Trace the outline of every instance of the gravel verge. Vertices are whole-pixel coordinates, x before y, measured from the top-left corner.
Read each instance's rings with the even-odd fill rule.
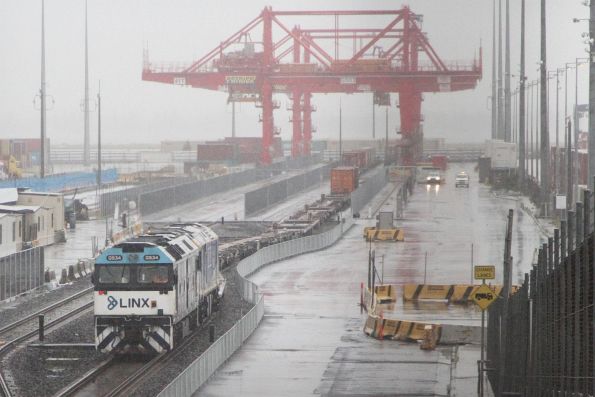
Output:
[[[93,349],[75,349],[71,348],[55,349],[26,346],[15,350],[3,359],[2,369],[7,380],[16,391],[15,396],[52,396],[67,384],[71,383],[96,366],[106,358],[105,354],[99,353]],[[157,394],[210,346],[207,326],[189,337],[192,341],[183,352],[176,353],[176,359],[167,367],[154,374],[138,389],[134,391],[134,396],[151,396]],[[236,269],[234,267],[223,272],[226,282],[226,290],[221,304],[209,323],[215,326],[215,340],[229,330],[253,305],[242,299],[235,277]],[[88,311],[61,327],[47,334],[45,339],[46,343],[94,343],[94,322],[93,313]]]
[[[5,377],[15,392],[15,396],[51,396],[67,384],[71,383],[98,364],[105,357],[91,348],[49,348],[25,346],[14,350],[3,359],[2,368]],[[93,311],[87,311],[66,324],[47,334],[44,340],[48,343],[92,343],[94,330]]]
[[[191,336],[192,341],[182,352],[176,353],[176,359],[167,366],[152,374],[150,379],[146,380],[144,384],[133,392],[130,396],[138,397],[155,396],[176,377],[182,372],[210,346],[208,331],[208,327],[205,327],[195,334]],[[226,287],[224,297],[219,309],[212,318],[210,324],[215,325],[215,341],[237,323],[241,317],[253,307],[253,304],[247,302],[242,299],[239,287],[235,282],[236,267],[228,270],[223,273],[226,279]]]
[[[87,276],[74,281],[71,283],[63,285],[57,287],[47,284],[40,288],[22,295],[11,301],[7,301],[0,303],[0,327],[10,324],[45,307],[75,294],[87,288],[91,287],[90,277]]]

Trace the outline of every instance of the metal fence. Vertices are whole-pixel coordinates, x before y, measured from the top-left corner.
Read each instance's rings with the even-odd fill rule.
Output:
[[[48,175],[44,178],[33,177],[16,179],[12,179],[0,181],[0,188],[30,188],[34,191],[45,192],[56,192],[65,190],[91,186],[95,186],[97,176],[96,172],[73,172],[69,173]],[[116,182],[118,176],[116,168],[102,171],[102,180],[106,183]]]
[[[246,193],[244,203],[244,215],[248,216],[266,209],[290,197],[314,186],[318,184],[323,180],[329,178],[331,168],[335,167],[337,163],[331,163],[306,172],[302,174],[296,175],[280,181]]]
[[[539,250],[536,263],[518,291],[509,298],[507,308],[501,299],[489,308],[487,341],[488,377],[494,389],[522,396],[594,396],[595,392],[593,357],[595,340],[593,331],[594,305],[593,281],[594,275],[594,238],[592,217],[593,195],[587,191],[582,204],[577,202],[576,211],[569,211],[567,221],[562,221],[560,229],[554,230],[554,235]],[[511,324],[506,329],[500,327],[502,323]]]
[[[44,284],[44,247],[37,247],[22,251],[0,258],[0,301],[14,297],[18,295],[39,287]]]
[[[174,207],[175,206],[189,203],[200,198],[230,190],[235,188],[259,181],[280,173],[285,170],[296,168],[302,168],[311,164],[317,159],[288,159],[263,167],[253,168],[238,172],[232,173],[209,179],[185,183],[141,194],[138,201],[140,210],[142,215],[146,215]]]
[[[354,214],[359,213],[372,198],[377,194],[386,186],[388,178],[387,168],[383,167],[378,167],[377,169],[372,171],[366,175],[366,177],[360,187],[351,193],[351,207]]]
[[[264,303],[262,295],[258,291],[258,286],[244,278],[268,264],[294,256],[318,250],[329,246],[336,242],[353,224],[350,216],[330,231],[321,234],[297,239],[265,247],[254,254],[242,260],[237,266],[243,298],[256,305],[237,323],[214,343],[183,372],[161,391],[159,397],[174,396],[189,396],[196,392],[209,378],[233,354],[256,329],[264,314]]]
[[[178,177],[176,178],[170,178],[122,189],[118,185],[108,186],[102,189],[99,196],[99,210],[102,217],[106,217],[113,216],[117,204],[121,210],[128,208],[129,201],[135,201],[138,205],[139,196],[144,193],[166,189],[176,185],[180,185],[197,180],[191,177]]]

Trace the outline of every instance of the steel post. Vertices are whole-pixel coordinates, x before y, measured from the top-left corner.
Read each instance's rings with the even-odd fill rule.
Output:
[[[526,117],[526,106],[525,83],[526,79],[525,74],[525,0],[521,0],[521,32],[520,55],[520,66],[519,109],[519,131],[518,135],[519,149],[519,170],[518,174],[519,182],[519,190],[522,191],[525,183],[526,171],[526,141],[525,137],[526,131],[525,127]]]

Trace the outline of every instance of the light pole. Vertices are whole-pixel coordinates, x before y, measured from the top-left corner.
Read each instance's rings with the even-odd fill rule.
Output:
[[[101,103],[100,84],[99,89],[97,96],[98,116],[98,147],[97,158],[98,162],[97,177],[97,186],[99,192],[101,190],[102,180],[102,156],[101,127]]]
[[[564,144],[566,149],[566,153],[568,153],[568,149],[571,144],[568,140],[568,135],[566,132],[566,125],[568,117],[568,71],[576,67],[575,63],[565,63],[564,71],[565,75],[564,98],[564,120]],[[568,193],[568,188],[569,180],[565,175],[564,182],[564,190]],[[568,200],[567,205],[568,207]],[[566,198],[569,199],[569,197]]]
[[[535,177],[534,176],[534,158],[533,135],[534,130],[533,126],[534,122],[533,112],[534,106],[534,93],[535,81],[532,81],[528,84],[529,92],[529,146],[528,144],[529,150],[528,157],[530,162],[529,167],[529,173],[531,178]]]
[[[555,131],[556,135],[555,146],[555,154],[553,159],[554,165],[554,187],[556,195],[559,191],[559,91],[560,89],[559,74],[565,70],[559,68],[554,71],[548,72],[548,80],[556,76],[556,97],[555,120]],[[548,106],[550,96],[549,83],[548,85]]]
[[[579,131],[578,126],[578,114],[577,110],[578,104],[578,66],[588,63],[588,58],[575,58],[575,98],[574,102],[573,123],[574,123],[573,130],[574,147],[573,145],[574,156],[572,161],[573,167],[573,185],[572,187],[574,191],[579,184],[578,177],[578,170],[579,166],[578,161],[578,135]],[[568,204],[572,206],[572,202]]]
[[[526,93],[525,58],[525,0],[521,0],[521,32],[520,36],[521,40],[520,47],[520,66],[519,89],[519,126],[518,142],[519,144],[519,172],[518,179],[520,192],[524,188],[526,175],[526,111]]]

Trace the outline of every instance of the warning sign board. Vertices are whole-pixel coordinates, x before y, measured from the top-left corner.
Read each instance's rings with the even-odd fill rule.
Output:
[[[480,310],[486,310],[497,298],[496,294],[487,284],[482,284],[472,293],[471,297],[474,302],[482,309]]]
[[[491,265],[485,265],[481,266],[474,266],[474,278],[477,280],[484,280],[488,279],[490,280],[495,279],[495,266]]]

